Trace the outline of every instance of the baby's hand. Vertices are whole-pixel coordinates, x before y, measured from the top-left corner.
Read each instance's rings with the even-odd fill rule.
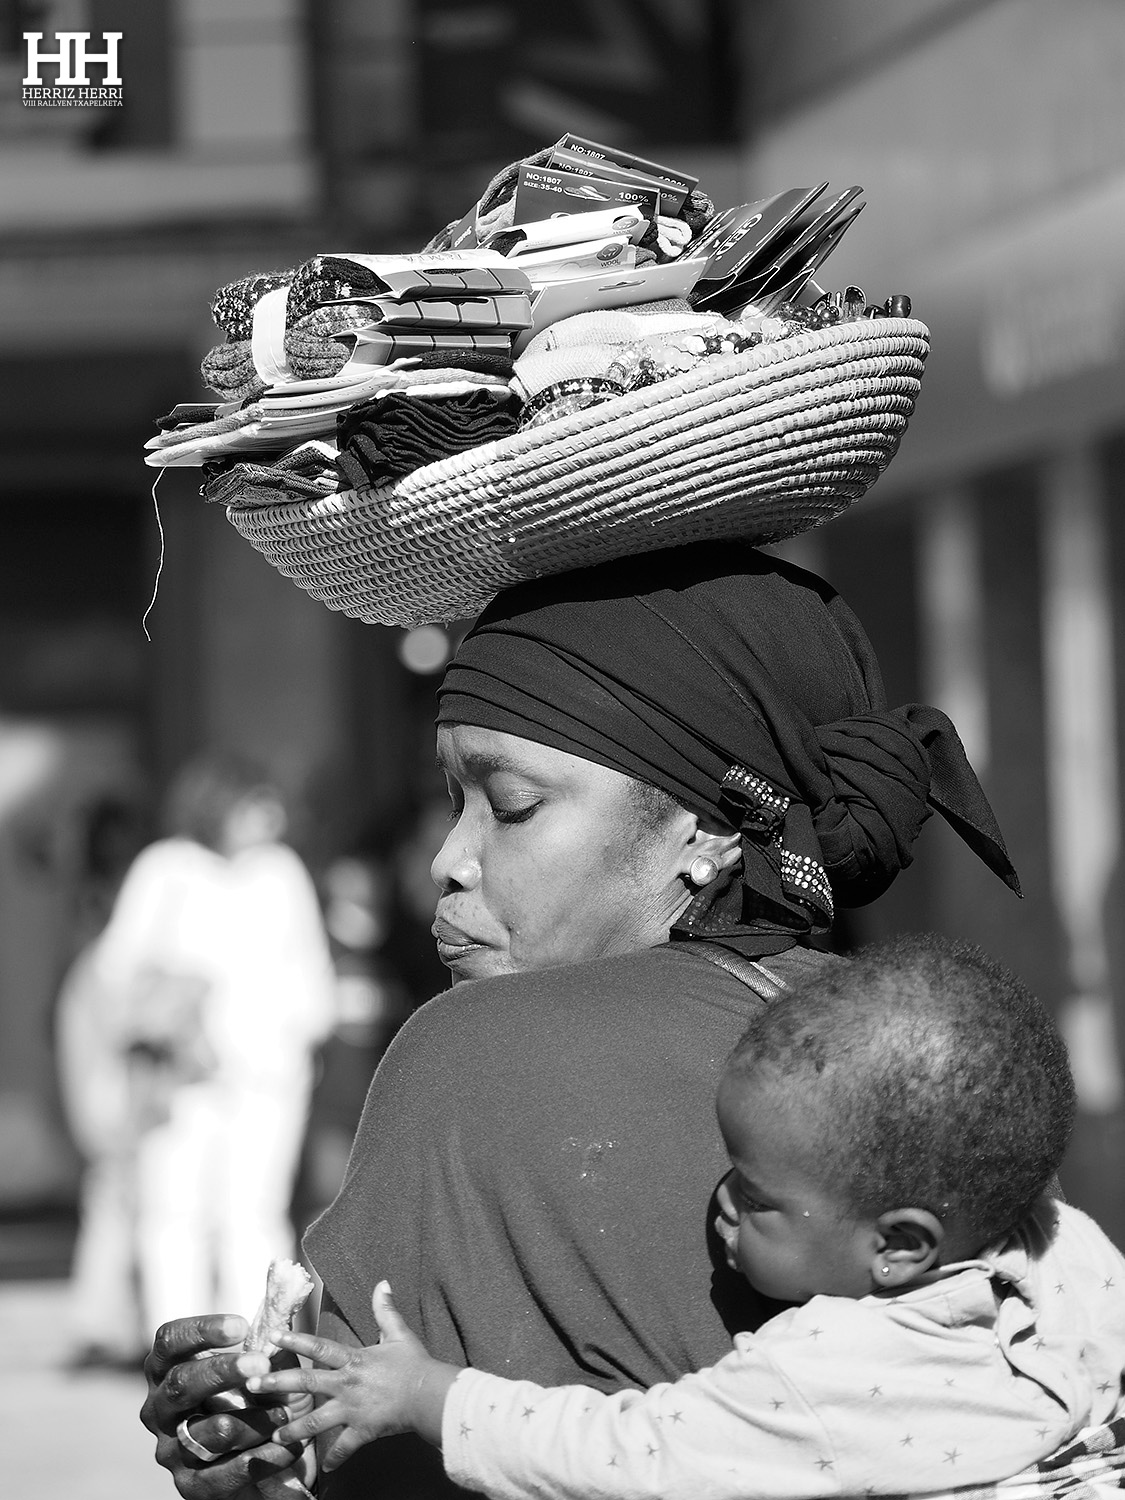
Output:
[[[317,1368],[297,1368],[249,1378],[246,1386],[253,1392],[293,1394],[310,1393],[318,1399],[315,1411],[294,1417],[273,1435],[276,1442],[302,1441],[337,1428],[342,1429],[323,1457],[324,1470],[335,1469],[364,1444],[384,1436],[412,1429],[439,1446],[445,1396],[459,1370],[434,1360],[391,1305],[389,1285],[383,1281],[376,1286],[371,1304],[382,1336],[379,1344],[362,1348],[349,1347],[324,1338],[295,1333],[280,1335],[279,1344],[314,1361]]]

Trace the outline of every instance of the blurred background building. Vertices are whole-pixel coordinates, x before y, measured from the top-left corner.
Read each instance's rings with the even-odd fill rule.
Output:
[[[451,643],[440,631],[417,637],[336,617],[281,578],[199,496],[197,471],[145,469],[140,451],[156,416],[203,392],[198,361],[218,339],[207,308],[217,286],[253,271],[294,265],[318,251],[415,249],[472,203],[496,168],[573,130],[692,170],[721,207],[819,181],[864,187],[868,206],[820,275],[827,287],[859,284],[873,301],[904,291],[933,333],[933,351],[918,411],[893,466],[856,511],[791,548],[840,587],[867,624],[885,664],[891,701],[936,701],[955,718],[1005,829],[1026,893],[1018,904],[940,827],[929,828],[916,864],[872,912],[854,915],[851,938],[930,926],[981,941],[1020,971],[1058,1010],[1072,1044],[1084,1111],[1065,1186],[1125,1240],[1125,1138],[1118,1013],[1125,995],[1119,765],[1125,717],[1125,520],[1118,506],[1125,417],[1125,9],[1113,0],[601,0],[554,7],[518,0],[0,0],[0,1113],[0,1220],[72,1203],[76,1167],[56,1101],[50,1020],[60,978],[172,772],[188,752],[217,743],[265,758],[301,810],[294,839],[316,871],[367,843],[400,844],[432,797],[432,690]],[[122,107],[26,107],[26,34],[121,33]]]

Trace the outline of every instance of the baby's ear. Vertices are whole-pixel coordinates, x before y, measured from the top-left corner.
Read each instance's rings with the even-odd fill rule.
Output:
[[[912,1284],[937,1263],[944,1234],[943,1225],[936,1215],[925,1209],[906,1207],[885,1212],[877,1220],[877,1247],[870,1263],[874,1290],[899,1290]]]

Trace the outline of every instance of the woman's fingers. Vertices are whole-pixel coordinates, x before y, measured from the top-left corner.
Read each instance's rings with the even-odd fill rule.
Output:
[[[161,1325],[156,1334],[152,1349],[145,1362],[156,1378],[161,1378],[168,1368],[182,1361],[213,1350],[228,1348],[241,1343],[249,1330],[245,1318],[232,1314],[208,1314],[179,1319]]]
[[[376,1284],[372,1298],[372,1309],[384,1341],[397,1341],[409,1336],[411,1331],[393,1304],[389,1282],[384,1280]]]
[[[148,1391],[141,1412],[141,1420],[153,1434],[173,1433],[181,1419],[221,1403],[224,1394],[242,1387],[245,1372],[239,1366],[240,1351],[230,1349],[230,1339],[247,1326],[243,1318],[220,1316],[180,1320],[162,1326],[145,1364]]]
[[[283,1404],[274,1407],[254,1406],[235,1412],[202,1413],[188,1418],[188,1431],[194,1442],[216,1456],[223,1457],[257,1448],[267,1442],[282,1443],[277,1431],[288,1419],[288,1413]]]
[[[177,1491],[187,1500],[262,1500],[256,1486],[257,1479],[291,1468],[294,1462],[294,1453],[285,1447],[272,1443],[225,1457],[213,1463],[203,1463],[197,1458],[185,1455],[175,1437],[160,1437],[156,1450],[157,1462],[170,1471]],[[193,1421],[192,1434],[198,1431]]]
[[[187,1360],[206,1358],[219,1351],[234,1351],[241,1348],[249,1326],[245,1318],[234,1314],[205,1314],[193,1317],[177,1319],[161,1325],[156,1332],[149,1358],[155,1365],[159,1374]]]
[[[149,1388],[140,1414],[144,1424],[156,1437],[156,1461],[171,1473],[177,1489],[186,1500],[260,1500],[254,1480],[293,1466],[295,1452],[276,1441],[276,1428],[289,1418],[283,1406],[247,1405],[243,1390],[247,1374],[267,1370],[270,1362],[264,1355],[250,1355],[240,1349],[248,1327],[245,1319],[232,1315],[214,1315],[176,1320],[161,1327],[144,1367]],[[216,1456],[208,1460],[183,1445],[176,1431],[183,1421],[195,1447]]]

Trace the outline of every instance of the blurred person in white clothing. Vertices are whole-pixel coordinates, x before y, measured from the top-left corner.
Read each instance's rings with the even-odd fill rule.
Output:
[[[61,1098],[71,1137],[82,1159],[78,1225],[70,1272],[70,1307],[75,1346],[67,1362],[71,1369],[140,1368],[144,1347],[144,1331],[137,1302],[134,1186],[136,1130],[132,1116],[128,1059],[119,1043],[121,1016],[117,995],[100,982],[93,959],[93,943],[87,943],[78,953],[64,977],[57,1000],[55,1030]]]
[[[122,998],[122,1046],[133,1076],[136,1221],[142,1308],[147,1329],[214,1300],[231,1309],[254,1311],[268,1260],[295,1253],[290,1201],[306,1123],[316,1052],[334,1020],[333,980],[326,937],[313,881],[298,855],[281,841],[288,822],[280,797],[259,768],[237,757],[208,755],[185,766],[170,792],[166,821],[169,833],[142,851],[128,872],[93,959],[99,982]],[[255,1167],[248,1174],[232,1141],[255,1140]]]
[[[145,840],[143,809],[133,797],[112,792],[95,798],[83,811],[78,844],[79,864],[73,923],[74,953],[60,983],[53,1019],[60,1098],[73,1143],[82,1159],[78,1225],[70,1273],[70,1312],[75,1345],[66,1363],[71,1370],[140,1369],[145,1343],[137,1297],[135,1254],[134,1153],[136,1135],[132,1112],[130,1067],[119,1041],[122,1029],[121,997],[100,982],[93,960],[94,945],[110,914],[123,877]]]

